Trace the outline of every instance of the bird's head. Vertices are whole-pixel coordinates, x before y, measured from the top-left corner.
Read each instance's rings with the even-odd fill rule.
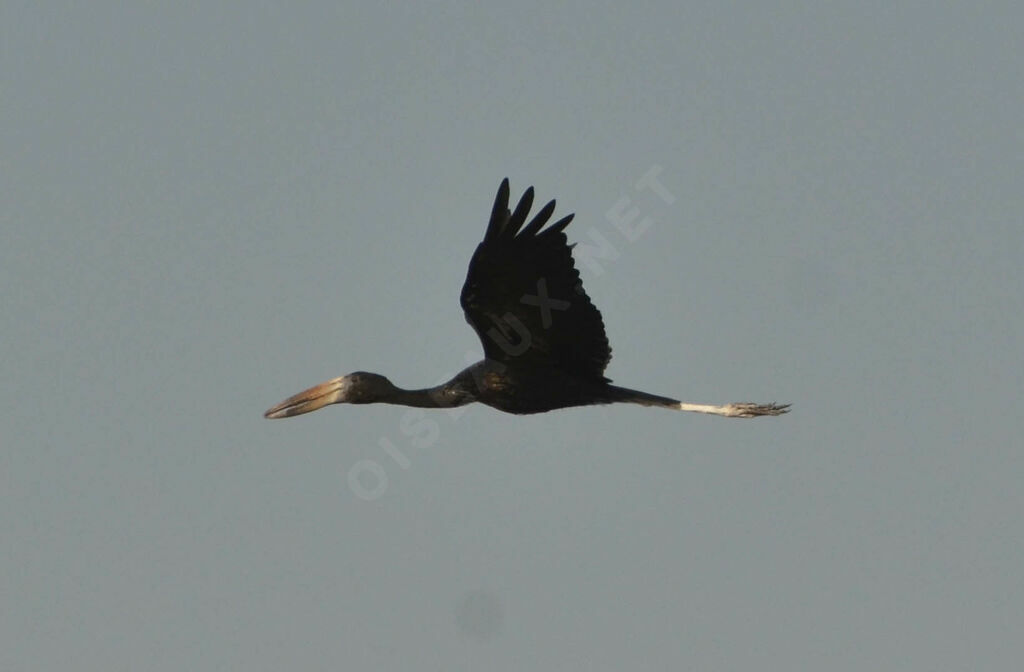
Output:
[[[329,380],[298,393],[290,397],[266,411],[264,417],[270,419],[284,418],[308,413],[332,404],[346,403],[363,404],[384,401],[396,388],[384,375],[366,372],[355,372],[348,375]]]

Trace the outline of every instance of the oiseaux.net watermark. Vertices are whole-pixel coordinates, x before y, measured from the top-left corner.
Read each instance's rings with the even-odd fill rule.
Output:
[[[673,205],[677,199],[662,179],[663,167],[653,164],[633,182],[630,193],[621,195],[605,212],[605,219],[611,228],[592,226],[576,242],[573,255],[580,270],[597,277],[606,273],[605,265],[620,259],[622,246],[636,243],[653,227],[655,220],[649,213],[657,208]],[[365,501],[375,501],[387,492],[390,481],[388,469],[408,470],[413,463],[409,453],[434,446],[442,435],[442,419],[446,425],[456,423],[467,410],[468,405],[427,411],[417,408],[406,409],[400,416],[396,433],[379,437],[376,445],[382,453],[378,459],[361,459],[354,463],[347,472],[348,487],[356,497]],[[488,331],[488,336],[506,353],[512,356],[520,355],[530,347],[530,335],[523,323],[510,314]],[[557,320],[557,312],[569,309],[571,297],[550,296],[545,278],[539,278],[535,293],[525,293],[521,299],[523,304],[535,307],[540,313],[542,327],[546,329]],[[466,365],[474,363],[479,357],[478,353],[469,350],[464,357]],[[515,339],[508,338],[514,333]]]

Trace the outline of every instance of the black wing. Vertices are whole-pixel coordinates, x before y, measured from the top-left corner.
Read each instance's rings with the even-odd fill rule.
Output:
[[[573,219],[571,214],[544,228],[556,207],[553,200],[543,207],[527,225],[526,220],[533,201],[533,187],[526,190],[514,212],[509,211],[509,183],[507,177],[500,185],[485,236],[472,257],[460,300],[467,320],[481,338],[486,358],[514,366],[554,367],[581,376],[603,379],[603,372],[612,356],[600,313],[586,294],[574,263],[564,230]]]

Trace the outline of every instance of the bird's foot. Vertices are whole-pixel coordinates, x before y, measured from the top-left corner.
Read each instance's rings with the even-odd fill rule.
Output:
[[[763,416],[778,416],[789,412],[790,404],[775,404],[733,403],[726,406],[727,412],[726,417],[736,417],[747,418]]]

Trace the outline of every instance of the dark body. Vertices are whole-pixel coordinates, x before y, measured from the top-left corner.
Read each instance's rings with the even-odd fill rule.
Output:
[[[546,227],[556,205],[551,200],[530,222],[526,221],[533,202],[533,188],[527,189],[513,213],[508,207],[509,190],[507,179],[499,187],[485,236],[472,256],[460,299],[467,321],[474,328],[483,346],[486,359],[460,373],[452,382],[478,401],[503,411],[520,414],[543,412],[560,408],[618,401],[618,395],[603,374],[612,356],[601,315],[584,290],[564,230],[574,218],[571,214]]]
[[[476,401],[503,411],[516,414],[539,413],[561,408],[628,401],[650,405],[678,405],[678,401],[612,385],[605,379],[595,379],[553,369],[526,367],[511,368],[502,363],[484,360],[465,369],[449,382],[436,388],[440,393],[436,398],[439,406],[457,406]],[[523,394],[523,390],[531,390],[531,394]]]

